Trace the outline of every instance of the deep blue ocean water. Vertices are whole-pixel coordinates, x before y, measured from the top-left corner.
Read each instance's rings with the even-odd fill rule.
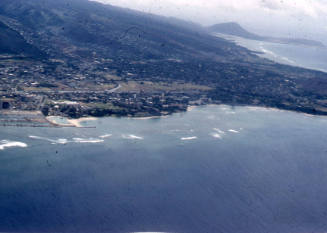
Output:
[[[174,232],[287,233],[327,232],[327,118],[271,109],[242,107],[208,106],[197,108],[187,113],[175,114],[166,118],[154,119],[103,118],[96,121],[85,122],[84,126],[96,126],[96,129],[66,128],[28,128],[0,127],[0,232]]]

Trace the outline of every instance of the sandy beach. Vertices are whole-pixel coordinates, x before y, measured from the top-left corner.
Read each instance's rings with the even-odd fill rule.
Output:
[[[94,117],[87,117],[76,119],[70,119],[63,117],[53,116],[49,116],[45,118],[51,123],[57,126],[62,127],[83,127],[81,123],[87,121],[94,121],[98,119]]]
[[[193,110],[199,106],[191,105],[187,107],[187,110],[188,112]]]
[[[76,127],[84,127],[80,124],[83,122],[88,121],[95,121],[98,119],[94,117],[83,117],[85,118],[73,119],[67,119],[67,121]]]

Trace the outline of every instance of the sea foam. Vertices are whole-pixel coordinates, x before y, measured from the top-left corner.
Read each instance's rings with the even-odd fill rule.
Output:
[[[102,139],[88,138],[90,139],[80,138],[73,138],[73,142],[78,143],[100,143],[105,141]]]
[[[100,138],[108,138],[112,136],[112,134],[106,134],[104,135],[98,137]]]
[[[232,129],[227,130],[232,133],[239,133],[239,131]]]
[[[218,133],[211,133],[210,135],[215,138],[220,139],[222,139],[222,136]]]
[[[65,138],[59,139],[52,139],[44,137],[35,136],[31,135],[30,138],[40,140],[51,142],[51,144],[60,144],[77,143],[99,143],[104,142],[104,140],[99,138],[73,138],[72,140],[64,139]]]
[[[193,136],[191,137],[182,137],[181,140],[184,141],[191,140],[195,140],[199,137]]]
[[[226,133],[218,128],[214,128],[212,129],[220,134],[224,134]]]
[[[138,136],[131,134],[127,135],[123,134],[122,137],[123,139],[138,140],[143,140],[144,138],[140,136]]]
[[[16,147],[26,148],[28,145],[26,143],[14,141],[5,140],[1,140],[0,143],[0,150],[4,150],[5,148]]]
[[[67,144],[69,141],[68,140],[63,138],[55,139],[51,139],[49,138],[36,136],[30,135],[29,138],[40,140],[48,141],[52,143],[53,144]]]

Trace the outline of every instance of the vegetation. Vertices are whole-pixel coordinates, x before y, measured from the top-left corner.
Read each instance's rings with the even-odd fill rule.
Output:
[[[185,110],[189,104],[225,103],[236,105],[256,105],[283,108],[315,114],[327,114],[327,73],[278,64],[260,57],[248,50],[225,40],[210,35],[206,29],[199,26],[165,18],[83,0],[2,0],[0,7],[0,34],[7,34],[0,41],[0,66],[1,96],[15,98],[12,106],[18,109],[43,109],[46,114],[61,114],[77,117],[85,115],[158,115]],[[53,104],[59,100],[73,101],[77,103],[72,105],[62,104]]]

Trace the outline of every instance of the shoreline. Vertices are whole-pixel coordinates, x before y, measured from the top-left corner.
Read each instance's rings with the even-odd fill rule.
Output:
[[[248,109],[249,110],[255,110],[274,111],[278,111],[282,112],[286,111],[296,113],[302,114],[308,116],[312,116],[327,117],[327,112],[323,112],[310,113],[307,111],[303,111],[299,110],[282,108],[265,106],[255,105],[246,105],[239,104],[233,105],[225,103],[209,103],[211,104],[193,105],[189,105],[185,111],[176,112],[166,115],[159,115],[142,117],[120,116],[112,116],[94,117],[90,116],[88,117],[84,117],[76,119],[70,119],[66,117],[62,117],[65,118],[70,124],[68,125],[72,125],[75,127],[84,127],[80,124],[85,121],[93,121],[97,120],[101,118],[110,117],[121,118],[125,118],[139,120],[144,120],[157,119],[166,118],[174,114],[190,112],[198,108],[205,107],[215,107],[213,106],[222,107],[244,107]],[[49,116],[52,117],[60,117],[58,116]]]
[[[295,61],[291,60],[289,57],[281,55],[274,51],[272,51],[265,47],[263,47],[263,43],[270,44],[275,45],[273,44],[296,46],[300,46],[298,45],[284,44],[258,40],[250,39],[243,38],[238,36],[228,35],[220,33],[216,33],[221,37],[236,44],[237,45],[245,48],[256,54],[260,57],[264,59],[267,59],[273,62],[285,65],[287,65],[295,67],[302,68],[315,71],[327,73],[327,69],[325,68],[320,67],[316,67],[309,65],[304,64],[303,62]],[[259,43],[257,47],[254,47],[246,43],[246,41],[255,42]],[[326,49],[326,47],[323,48]]]
[[[199,107],[201,106],[191,105],[187,107],[187,112],[189,112],[197,108],[198,107]],[[210,105],[205,105],[208,106]]]
[[[83,122],[88,121],[95,121],[99,118],[91,117],[81,117],[83,118],[75,119],[68,119],[68,123],[69,122],[76,127],[79,128],[83,127],[82,124]]]
[[[41,116],[42,114],[42,119],[48,122],[53,127],[64,127],[87,128],[95,128],[93,127],[85,126],[81,123],[89,121],[95,121],[101,118],[110,117],[122,118],[126,118],[134,120],[142,120],[161,119],[166,118],[174,114],[190,112],[198,108],[209,106],[226,107],[230,108],[235,107],[244,107],[251,111],[251,110],[274,111],[285,111],[302,114],[308,117],[327,117],[327,112],[323,112],[319,111],[319,110],[315,112],[310,109],[306,110],[306,109],[300,110],[302,109],[292,109],[272,107],[267,106],[251,105],[235,105],[220,103],[215,104],[211,103],[209,104],[197,105],[189,105],[185,111],[175,112],[168,115],[140,117],[113,116],[94,117],[90,116],[85,116],[80,118],[74,119],[62,116],[43,116],[42,112],[36,111],[22,111],[16,110],[12,111],[8,110],[4,111],[0,111],[0,116],[1,114],[9,116],[11,112],[11,114],[15,114],[36,115]],[[9,124],[7,125],[0,125],[1,126],[15,126]],[[41,127],[46,127],[45,125]]]
[[[45,117],[47,121],[48,121],[52,124],[59,127],[71,127],[82,128],[82,122],[89,121],[94,121],[98,119],[99,118],[91,117],[84,117],[76,119],[70,119],[66,117],[58,116],[49,116]],[[67,121],[65,123],[61,122],[63,121]]]

